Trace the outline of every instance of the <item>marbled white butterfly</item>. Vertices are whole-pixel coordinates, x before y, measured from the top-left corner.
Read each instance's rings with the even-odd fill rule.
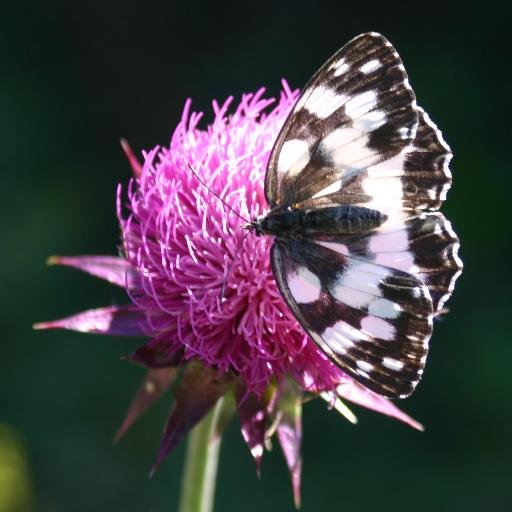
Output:
[[[380,34],[365,33],[352,40],[325,63],[308,83],[280,132],[271,154],[265,178],[265,194],[271,211],[247,226],[258,235],[273,235],[272,260],[273,273],[284,299],[302,326],[325,354],[346,373],[368,388],[387,397],[404,397],[412,393],[424,370],[434,318],[453,291],[455,281],[461,272],[462,263],[457,254],[459,241],[449,222],[438,210],[451,184],[449,165],[451,152],[437,127],[417,104],[401,59],[391,44]]]

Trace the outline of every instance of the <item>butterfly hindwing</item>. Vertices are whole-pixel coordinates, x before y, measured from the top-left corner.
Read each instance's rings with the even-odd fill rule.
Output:
[[[428,342],[432,329],[433,306],[428,290],[418,278],[405,272],[368,261],[352,258],[348,255],[311,241],[277,240],[272,249],[272,265],[278,286],[287,304],[310,336],[333,362],[368,388],[382,395],[392,397],[405,396],[411,393],[422,375],[428,349]]]
[[[271,207],[281,204],[296,204],[321,192],[339,190],[343,180],[367,167],[389,159],[396,155],[411,142],[415,135],[418,122],[415,96],[409,84],[403,64],[395,49],[383,36],[372,32],[356,37],[324,64],[307,85],[281,131],[270,156],[265,182],[265,194]]]
[[[458,255],[459,240],[448,221],[441,212],[424,212],[405,218],[392,219],[369,233],[353,236],[320,236],[315,243],[356,259],[395,269],[413,275],[426,285],[433,302],[434,312],[439,312],[453,291],[455,282],[462,269],[462,263]]]

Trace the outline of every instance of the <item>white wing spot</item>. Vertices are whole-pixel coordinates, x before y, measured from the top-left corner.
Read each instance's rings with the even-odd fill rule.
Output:
[[[298,303],[309,303],[317,301],[319,299],[321,291],[321,284],[319,278],[305,267],[299,267],[297,271],[287,276],[288,280],[287,283],[291,294]]]
[[[365,361],[359,360],[356,362],[357,367],[367,373],[373,370],[373,365]]]
[[[347,72],[350,66],[349,65],[345,60],[346,59],[342,58],[341,59],[333,64],[332,64],[330,69],[334,69],[334,76],[337,77]]]
[[[292,139],[285,142],[281,148],[277,166],[279,171],[283,173],[289,172],[293,174],[300,172],[307,164],[310,159],[309,145],[306,141],[298,139]]]
[[[349,99],[345,104],[345,113],[354,120],[371,110],[375,105],[377,101],[377,96],[376,91],[370,90],[363,93],[357,95]]]
[[[374,110],[368,112],[353,120],[353,126],[360,131],[368,133],[373,131],[380,127],[386,122],[386,113],[381,110]]]
[[[357,368],[356,373],[366,379],[370,379],[370,377],[368,373],[360,369],[358,369]]]
[[[346,351],[354,346],[356,342],[369,339],[362,332],[343,321],[339,321],[331,327],[329,327],[322,333],[321,337],[329,346],[336,353],[344,354]]]
[[[390,340],[394,339],[395,335],[395,330],[393,325],[385,320],[372,316],[366,316],[361,321],[361,329],[370,335],[383,340]]]
[[[363,188],[365,193],[371,196],[385,197],[389,200],[399,200],[403,198],[402,180],[398,177],[383,177],[381,178],[367,178],[363,180]]]
[[[367,292],[355,289],[349,288],[345,286],[341,283],[337,282],[335,286],[331,291],[331,292],[335,299],[353,308],[358,309],[366,307],[372,299],[372,295],[368,294]]]
[[[341,189],[342,180],[337,180],[318,192],[311,197],[315,198],[320,197],[326,195],[337,192]]]
[[[409,241],[407,232],[403,229],[398,231],[386,233],[380,233],[370,237],[368,249],[374,253],[383,253],[387,252],[392,253],[407,251],[409,248]],[[369,192],[365,185],[365,190],[368,194]]]
[[[305,108],[310,112],[323,119],[329,116],[345,104],[348,98],[343,94],[339,94],[335,91],[326,87],[318,86],[312,90],[305,102],[304,108]]]
[[[399,134],[402,139],[407,139],[410,135],[410,129],[407,127],[400,127],[398,131]]]
[[[368,74],[382,67],[382,63],[377,59],[372,59],[364,64],[360,67],[360,71],[365,74]]]
[[[383,366],[394,371],[400,371],[404,367],[404,363],[396,359],[388,357],[384,357],[382,361]]]
[[[381,293],[379,286],[380,282],[389,274],[385,268],[375,265],[355,260],[351,260],[348,267],[339,275],[330,291],[335,299],[352,307],[358,309],[368,306],[376,297],[380,297]]]
[[[411,290],[411,295],[415,298],[419,298],[423,296],[425,296],[424,290],[420,287],[419,286],[417,287],[413,287]]]
[[[413,253],[409,251],[398,251],[396,252],[384,252],[377,254],[374,261],[378,264],[413,274],[419,273],[419,268],[415,261],[415,257]]]
[[[346,245],[340,243],[332,242],[318,241],[315,243],[342,255],[347,256],[349,255],[349,251]]]
[[[351,128],[346,127],[344,128],[339,128],[332,131],[326,136],[322,139],[321,144],[323,152],[328,153],[334,152],[340,148],[352,142],[356,139],[360,137],[360,133],[355,130]]]
[[[349,167],[356,164],[359,169],[363,168],[374,163],[377,153],[368,146],[368,136],[362,135],[360,131],[353,128],[345,127],[334,130],[321,140],[320,150],[326,158],[330,159],[334,165],[341,167]]]
[[[379,179],[384,178],[399,177],[404,175],[405,171],[404,172],[405,161],[407,154],[407,148],[392,158],[385,160],[367,168],[366,171],[367,178],[374,178]]]
[[[401,306],[396,303],[384,298],[381,298],[374,301],[369,305],[368,310],[368,314],[381,318],[390,319],[394,319],[398,317],[402,310]]]

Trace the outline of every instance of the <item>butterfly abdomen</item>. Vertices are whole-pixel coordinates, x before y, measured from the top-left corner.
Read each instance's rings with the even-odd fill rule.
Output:
[[[258,221],[256,229],[262,233],[285,237],[294,235],[331,234],[344,235],[366,233],[380,226],[388,218],[383,213],[369,208],[347,205],[340,205],[326,208],[306,210],[290,207],[282,207],[271,210],[267,215]]]

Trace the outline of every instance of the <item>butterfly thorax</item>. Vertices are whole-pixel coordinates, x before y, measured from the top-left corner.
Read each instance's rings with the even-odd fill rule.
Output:
[[[333,234],[341,235],[362,234],[377,228],[386,220],[387,216],[377,210],[351,205],[339,205],[336,206],[310,210],[288,206],[280,206],[271,210],[264,216],[252,222],[249,226],[259,235],[267,234],[282,237],[292,237],[304,235],[324,234],[328,235]]]

